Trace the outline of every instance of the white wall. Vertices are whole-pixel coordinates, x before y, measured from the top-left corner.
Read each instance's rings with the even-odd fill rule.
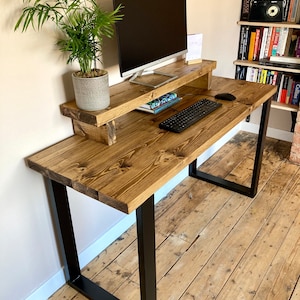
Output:
[[[233,62],[236,58],[239,39],[239,26],[236,24],[239,17],[241,5],[241,0],[228,0],[224,1],[210,0],[187,0],[188,14],[188,33],[203,33],[203,58],[211,59],[217,61],[217,69],[215,75],[234,78],[235,70]]]
[[[232,62],[236,59],[239,40],[239,33],[240,27],[237,23],[240,13],[241,0],[219,1],[214,0],[210,1],[198,0],[187,0],[188,8],[188,27],[189,33],[204,33],[203,58],[212,59],[217,61],[217,68],[214,74],[220,76],[234,78],[235,74],[235,67]],[[292,125],[290,112],[276,109],[271,109],[269,124],[268,136],[278,138],[292,142],[292,133],[289,132]],[[255,132],[259,123],[261,110],[259,109],[250,115],[250,122],[244,125],[244,129]]]
[[[9,1],[0,0],[0,58],[1,62],[0,83],[0,160],[1,164],[0,181],[0,266],[2,277],[0,284],[0,299],[45,299],[62,284],[64,280],[42,176],[26,167],[24,161],[25,157],[72,134],[71,120],[60,115],[59,104],[73,98],[73,94],[70,73],[75,67],[66,66],[64,61],[55,49],[53,33],[44,31],[38,33],[30,31],[26,33],[14,32],[13,28],[16,18],[15,9],[22,4],[22,0]],[[217,59],[218,67],[215,74],[234,78],[234,67],[231,62],[236,58],[239,28],[236,24],[240,10],[240,0],[221,1],[217,0],[187,0],[188,8],[188,23],[189,33],[203,32],[204,36],[203,58]],[[103,238],[107,242],[105,232],[112,227],[116,230],[116,237],[123,227],[113,227],[120,219],[124,227],[124,215],[82,195],[71,191],[71,206],[79,252],[83,253],[92,245]],[[110,41],[107,46],[110,54],[104,57],[110,76],[111,85],[120,80],[117,62],[116,41]],[[105,0],[104,5],[111,6],[110,0]],[[83,265],[91,258],[82,258]]]

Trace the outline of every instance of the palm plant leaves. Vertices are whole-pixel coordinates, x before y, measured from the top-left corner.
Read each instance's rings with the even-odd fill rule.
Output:
[[[60,50],[64,52],[68,52],[67,64],[76,60],[79,62],[81,71],[85,73],[90,71],[92,67],[92,63],[100,57],[102,42],[104,36],[111,38],[114,33],[113,24],[117,21],[121,20],[123,16],[119,14],[121,6],[111,12],[103,11],[94,0],[58,0],[54,1],[40,0],[23,0],[28,4],[23,9],[20,17],[15,26],[15,30],[22,26],[22,32],[26,31],[30,25],[35,29],[40,30],[45,23],[49,20],[55,23],[56,27],[63,33],[64,38],[58,40],[57,44]],[[29,4],[34,1],[33,5]]]

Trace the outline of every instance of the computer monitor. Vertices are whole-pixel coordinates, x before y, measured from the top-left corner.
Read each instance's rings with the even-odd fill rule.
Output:
[[[131,82],[140,83],[137,78],[150,68],[167,60],[184,55],[187,51],[186,5],[186,0],[113,0],[114,8],[121,4],[123,6],[122,13],[124,16],[122,20],[116,23],[116,31],[118,42],[119,62],[121,77],[133,76]],[[174,77],[170,74],[160,74],[169,77],[165,80],[170,82]]]

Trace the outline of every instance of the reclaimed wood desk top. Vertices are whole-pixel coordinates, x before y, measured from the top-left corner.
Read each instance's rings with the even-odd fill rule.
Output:
[[[70,137],[35,154],[26,158],[27,165],[44,176],[63,184],[119,210],[129,214],[143,203],[160,188],[235,126],[242,121],[254,110],[270,98],[277,91],[274,86],[217,77],[213,77],[212,88],[207,90],[184,86],[177,90],[178,95],[183,99],[174,106],[157,115],[148,114],[137,111],[130,112],[116,119],[118,138],[117,144],[110,146],[75,135]],[[168,132],[159,128],[158,124],[171,115],[198,100],[205,97],[214,100],[213,96],[221,92],[228,92],[233,94],[238,98],[234,101],[221,101],[222,107],[180,134]]]

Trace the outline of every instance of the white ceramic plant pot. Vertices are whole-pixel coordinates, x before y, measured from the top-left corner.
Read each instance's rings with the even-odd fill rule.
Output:
[[[74,88],[75,96],[75,100],[78,107],[83,110],[92,111],[101,110],[107,108],[110,104],[110,98],[108,78],[108,72],[104,70],[104,74],[102,76],[91,78],[83,78],[75,76],[73,72],[72,79]]]

